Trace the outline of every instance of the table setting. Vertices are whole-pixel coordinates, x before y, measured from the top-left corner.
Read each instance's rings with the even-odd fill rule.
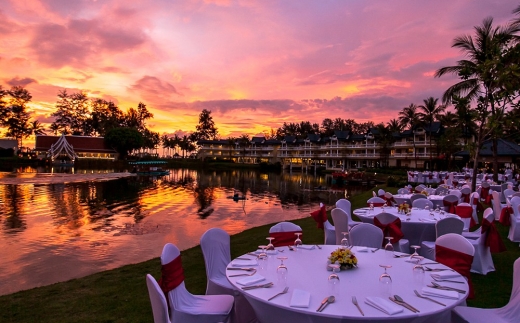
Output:
[[[286,251],[267,256],[266,266],[259,268],[256,251],[239,257],[251,259],[242,271],[249,276],[235,276],[240,269],[239,263],[235,258],[228,266],[226,272],[228,280],[247,298],[261,322],[282,322],[295,321],[318,322],[353,322],[365,319],[374,322],[392,321],[401,322],[439,322],[447,317],[449,322],[450,309],[465,302],[468,286],[464,278],[444,265],[428,260],[423,265],[424,259],[415,253],[411,255],[390,250],[360,246],[346,246],[323,245],[310,249],[294,247],[294,251]],[[436,275],[437,281],[431,275]]]

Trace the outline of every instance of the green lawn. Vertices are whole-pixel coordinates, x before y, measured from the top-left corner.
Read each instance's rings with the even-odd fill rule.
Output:
[[[20,292],[0,297],[0,322],[64,322],[153,322],[152,314],[145,282],[145,274],[150,273],[158,279],[160,275],[160,262],[157,258],[143,263],[130,265],[78,279]],[[511,293],[513,263],[520,255],[520,249],[517,243],[510,242],[507,238],[508,228],[496,223],[497,227],[509,251],[493,255],[496,271],[485,276],[472,274],[476,295],[476,299],[467,301],[469,306],[486,307],[499,307],[506,304]],[[186,285],[189,291],[196,294],[204,294],[206,285],[205,268],[200,246],[187,249],[181,253],[186,279]],[[266,225],[241,232],[231,237],[232,258],[255,249],[259,243],[265,241],[270,225]],[[310,244],[323,243],[323,232],[317,229],[313,218],[308,218],[292,221],[301,226],[304,233],[304,242]],[[372,190],[350,198],[353,209],[363,206],[372,194]],[[395,192],[396,188],[389,188],[389,192]],[[157,250],[158,256],[162,250]]]

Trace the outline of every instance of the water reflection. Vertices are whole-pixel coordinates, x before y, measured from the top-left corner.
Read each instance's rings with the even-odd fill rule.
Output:
[[[34,184],[12,185],[0,185],[0,242],[5,248],[0,249],[0,257],[3,261],[3,269],[0,273],[0,295],[41,285],[83,276],[91,273],[157,257],[165,242],[174,242],[182,249],[197,245],[203,232],[212,227],[220,227],[232,234],[263,224],[305,217],[321,202],[331,205],[346,194],[345,189],[316,191],[312,188],[319,186],[330,186],[330,178],[297,173],[263,173],[251,170],[201,171],[183,169],[171,169],[169,175],[162,177],[144,177],[138,176],[108,181],[42,185]]]

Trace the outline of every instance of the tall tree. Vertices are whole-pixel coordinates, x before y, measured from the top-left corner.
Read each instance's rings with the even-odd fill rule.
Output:
[[[402,132],[403,128],[403,125],[396,119],[391,119],[388,123],[387,121],[387,126],[388,130],[392,133],[398,133]]]
[[[31,101],[32,97],[28,90],[20,86],[14,86],[8,91],[9,99],[7,103],[7,111],[6,109],[3,125],[7,129],[6,136],[15,138],[18,142],[19,147],[23,147],[23,139],[28,137],[32,134],[29,123],[30,115],[27,109],[27,104]]]
[[[403,127],[403,128],[407,128],[411,130],[414,156],[415,164],[415,168],[417,168],[417,157],[415,143],[415,127],[420,123],[420,119],[417,110],[417,106],[412,103],[407,107],[403,108],[403,110],[399,112],[399,121]]]
[[[395,141],[390,127],[384,125],[383,123],[380,123],[375,126],[376,131],[375,136],[376,143],[377,141],[380,145],[381,161],[381,166],[384,167],[388,166],[388,161],[391,150],[390,147]]]
[[[63,90],[58,93],[58,100],[55,105],[56,111],[50,115],[56,118],[53,123],[55,128],[59,129],[63,134],[82,135],[90,135],[91,130],[87,121],[90,115],[89,108],[89,100],[84,92],[74,93],[69,95],[66,90]]]
[[[104,136],[108,131],[114,128],[124,126],[124,113],[113,102],[104,100],[105,99],[97,98],[91,101],[91,105],[92,109],[91,116],[89,120],[90,126],[94,134],[96,134],[100,136]]]
[[[446,108],[444,105],[437,105],[438,99],[431,97],[423,100],[423,105],[418,106],[421,110],[418,114],[422,122],[429,125],[429,144],[430,170],[432,169],[433,165],[432,166],[433,161],[432,152],[433,154],[432,147],[432,139],[433,133],[432,128],[433,124],[438,118],[438,116],[444,112]]]
[[[196,126],[196,130],[194,133],[196,140],[213,140],[217,139],[218,131],[212,118],[210,110],[203,109],[199,116],[199,122]]]

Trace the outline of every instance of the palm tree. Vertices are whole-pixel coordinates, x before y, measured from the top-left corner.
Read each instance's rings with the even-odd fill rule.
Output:
[[[435,76],[440,77],[446,74],[456,75],[462,80],[447,89],[443,96],[443,102],[448,103],[456,96],[478,101],[477,110],[480,114],[477,148],[475,152],[473,184],[476,182],[476,170],[478,163],[478,155],[480,151],[480,147],[486,135],[491,134],[493,141],[493,164],[495,181],[497,180],[498,172],[497,145],[497,137],[486,126],[488,113],[490,113],[493,121],[500,122],[497,118],[501,116],[506,106],[510,102],[508,86],[504,86],[508,80],[502,76],[510,72],[510,66],[517,66],[517,59],[511,62],[507,52],[511,46],[519,43],[519,38],[515,35],[520,29],[520,23],[513,23],[497,27],[493,27],[493,18],[485,18],[481,26],[475,26],[475,36],[467,35],[460,36],[455,38],[452,46],[461,50],[469,58],[458,61],[456,65],[444,67],[436,71]],[[515,10],[520,11],[520,7]]]
[[[470,136],[475,135],[476,129],[475,119],[477,116],[474,110],[471,110],[470,104],[470,100],[468,98],[464,98],[454,97],[452,103],[455,109],[455,126],[461,129],[461,133],[464,138],[464,144],[467,145],[467,137]]]
[[[46,133],[45,127],[37,120],[30,122],[30,129],[33,135],[42,135]]]
[[[390,131],[392,133],[398,133],[402,132],[403,128],[403,125],[396,119],[392,119],[388,122],[387,123],[387,127]]]
[[[403,108],[403,110],[399,112],[399,121],[403,128],[408,128],[412,133],[413,147],[415,164],[415,168],[417,168],[417,158],[415,144],[415,138],[414,129],[420,122],[419,116],[417,112],[417,106],[412,103],[407,107]]]
[[[450,111],[445,112],[447,113],[438,116],[438,119],[445,128],[449,128],[456,127],[458,122],[458,118],[456,114]]]
[[[419,116],[422,122],[429,125],[429,138],[430,162],[429,169],[431,170],[433,165],[432,164],[433,160],[432,155],[432,134],[433,136],[432,128],[433,122],[438,119],[438,116],[447,108],[443,105],[437,105],[438,99],[434,99],[432,96],[422,101],[424,104],[418,107],[423,111],[419,112]]]

